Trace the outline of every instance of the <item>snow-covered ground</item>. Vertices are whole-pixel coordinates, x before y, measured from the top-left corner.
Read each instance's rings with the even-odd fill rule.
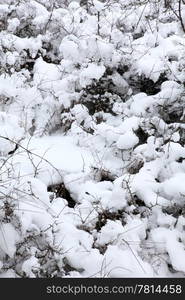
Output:
[[[185,109],[185,5],[181,0],[176,1],[151,0],[147,1],[133,0],[44,1],[28,0],[20,1],[0,0],[0,277],[181,277],[185,276]],[[179,1],[182,2],[179,13]]]

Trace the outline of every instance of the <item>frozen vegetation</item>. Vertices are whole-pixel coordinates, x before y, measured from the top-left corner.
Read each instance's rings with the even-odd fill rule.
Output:
[[[84,0],[80,1],[58,0],[0,0],[0,277],[112,277],[185,277],[185,71],[185,0]]]

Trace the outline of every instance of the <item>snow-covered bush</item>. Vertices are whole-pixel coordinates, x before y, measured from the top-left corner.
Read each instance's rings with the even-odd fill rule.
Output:
[[[184,27],[185,5],[183,1],[97,0],[72,1],[68,0],[26,0],[22,1],[0,0],[0,277],[152,277],[185,276],[184,256],[185,197],[184,181],[185,177],[185,57]]]

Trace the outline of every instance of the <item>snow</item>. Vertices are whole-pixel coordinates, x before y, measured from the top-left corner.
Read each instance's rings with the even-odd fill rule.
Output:
[[[75,58],[79,56],[78,46],[75,42],[66,40],[62,42],[59,48],[60,51],[63,55],[64,59],[77,59]]]
[[[93,0],[93,4],[96,10],[99,12],[104,9],[105,4],[101,3],[100,1],[94,0]]]
[[[184,272],[185,267],[184,260],[184,248],[182,243],[178,241],[178,237],[180,237],[180,235],[175,230],[171,230],[163,228],[159,229],[154,229],[152,232],[152,238],[154,241],[162,244],[162,246],[160,246],[162,252],[163,251],[167,251],[170,257],[171,263],[175,270],[178,270]]]
[[[50,64],[43,61],[42,58],[39,58],[36,62],[34,66],[34,80],[35,84],[40,86],[43,90],[48,89],[49,89],[59,80],[61,75],[59,70],[54,64]]]
[[[4,112],[0,112],[0,151],[1,155],[5,154],[5,155],[15,148],[15,142],[17,142],[22,138],[23,134],[23,129],[20,127],[18,118],[15,115],[7,114]],[[5,139],[8,138],[9,140]]]
[[[14,278],[27,277],[31,278],[48,277],[76,278],[99,277],[103,278],[136,277],[185,277],[185,216],[184,204],[185,198],[185,124],[185,100],[184,85],[185,79],[184,30],[177,15],[178,9],[176,1],[171,1],[172,8],[165,8],[163,0],[150,0],[146,3],[136,0],[128,1],[98,0],[86,1],[55,1],[55,6],[48,0],[18,1],[15,6],[14,1],[5,0],[0,2],[0,177],[0,278]],[[182,4],[182,18],[185,14],[185,5]]]
[[[127,150],[133,148],[139,141],[138,137],[131,131],[126,132],[124,135],[122,135],[120,136],[117,142],[117,145],[118,149],[125,150]]]
[[[152,277],[153,273],[151,268],[149,264],[145,262],[142,261],[137,255],[137,254],[128,249],[123,250],[116,246],[109,245],[107,250],[106,261],[106,262],[108,266],[108,270],[106,273],[107,277],[115,278],[116,277]]]
[[[44,137],[40,139],[33,138],[33,139],[26,140],[20,145],[25,149],[26,149],[32,153],[30,154],[27,152],[23,152],[21,148],[11,163],[16,164],[17,172],[23,176],[28,174],[32,174],[37,170],[34,170],[34,166],[37,168],[38,176],[44,183],[48,185],[54,182],[60,181],[64,174],[73,173],[78,173],[84,171],[82,170],[88,171],[93,161],[91,153],[78,147],[78,146],[74,144],[72,137],[51,136],[53,137]],[[70,162],[66,159],[69,154],[71,158]]]
[[[9,255],[12,259],[14,255],[16,250],[16,243],[19,239],[17,231],[15,229],[12,224],[6,223],[0,225],[0,249],[3,250],[4,253]]]
[[[38,260],[33,256],[30,257],[30,258],[25,261],[24,262],[22,266],[22,270],[25,274],[27,276],[30,278],[35,278],[35,276],[33,272],[32,271],[35,267],[35,269],[39,267]]]
[[[185,174],[181,173],[177,173],[169,179],[165,180],[163,183],[163,190],[167,197],[170,197],[171,200],[174,200],[174,202],[178,202],[179,198],[183,198],[185,194],[185,189],[183,183],[185,179]]]
[[[103,75],[105,71],[105,67],[103,66],[98,66],[93,63],[91,63],[81,72],[80,77],[80,85],[83,87],[85,87],[90,84],[92,79],[100,79]]]
[[[7,27],[8,31],[15,32],[16,28],[20,25],[20,23],[19,19],[15,18],[14,18],[10,20],[9,19],[8,29]]]

